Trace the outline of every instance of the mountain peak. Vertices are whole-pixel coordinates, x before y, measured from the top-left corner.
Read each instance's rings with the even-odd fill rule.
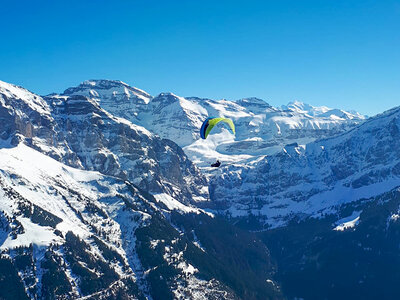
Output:
[[[95,79],[91,79],[83,82],[75,87],[71,87],[67,89],[63,92],[63,95],[81,94],[94,97],[98,96],[99,93],[107,93],[113,95],[121,94],[126,95],[129,99],[132,94],[137,97],[141,98],[147,102],[152,96],[139,88],[133,87],[122,81],[118,80]]]
[[[20,100],[27,105],[32,109],[42,114],[49,115],[49,109],[47,104],[40,96],[36,95],[24,88],[19,86],[4,82],[0,80],[0,104],[6,104],[1,100],[3,95],[4,96],[11,99],[16,99]]]
[[[325,106],[317,107],[315,107],[311,105],[298,100],[294,100],[296,101],[289,102],[286,106],[282,106],[283,109],[288,109],[293,111],[311,113],[316,113],[316,112],[320,113],[324,113],[330,110],[332,110],[331,109]]]
[[[263,111],[270,108],[272,106],[262,99],[255,97],[249,97],[247,98],[243,98],[235,101],[235,103],[250,110],[254,112]]]
[[[118,80],[97,79],[89,79],[91,80],[86,80],[80,84],[81,86],[98,87],[103,88],[107,88],[121,86],[121,85],[124,86],[129,87],[129,85],[122,81]]]
[[[265,100],[255,97],[246,97],[248,98],[243,98],[236,101],[236,102],[247,103],[263,105],[265,105],[265,104],[269,106],[269,105]]]
[[[355,111],[347,111],[340,109],[333,108],[333,109],[326,106],[313,106],[309,104],[305,103],[301,101],[297,100],[290,102],[286,105],[281,106],[281,109],[285,110],[289,110],[298,113],[306,114],[310,116],[316,117],[316,116],[329,118],[354,119],[359,119],[361,120],[366,119],[367,116],[362,115]]]
[[[175,94],[171,92],[164,92],[160,93],[157,97],[156,95],[156,99],[158,97],[171,97],[178,98],[180,97]]]

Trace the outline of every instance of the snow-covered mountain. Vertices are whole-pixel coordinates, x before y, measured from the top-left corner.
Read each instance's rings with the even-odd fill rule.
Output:
[[[356,295],[374,295],[368,287],[386,285],[382,278],[387,281],[387,299],[396,289],[382,269],[400,266],[396,261],[400,203],[400,107],[368,119],[355,112],[312,106],[296,101],[276,109],[257,97],[233,101],[183,97],[168,92],[154,96],[120,81],[88,80],[61,93],[41,97],[20,87],[0,81],[0,299],[249,299],[344,298],[346,279],[332,264],[332,258],[348,255],[343,266],[360,265],[385,253],[380,265],[348,271]],[[199,127],[208,116],[230,117],[236,125],[236,136],[223,126],[218,126],[206,140],[199,139]],[[322,287],[314,290],[306,278],[312,278]],[[217,169],[208,166],[218,158],[223,165]],[[399,278],[392,269],[393,278]]]
[[[146,128],[159,136],[172,140],[182,147],[188,157],[200,168],[207,178],[211,201],[196,204],[233,217],[246,217],[259,214],[260,228],[282,226],[295,216],[302,215],[316,216],[328,212],[334,212],[336,206],[365,197],[372,197],[396,186],[397,179],[383,178],[379,190],[375,183],[379,185],[379,179],[371,180],[371,186],[358,189],[357,180],[373,169],[366,167],[373,163],[362,161],[362,155],[372,150],[367,147],[376,139],[368,132],[361,131],[369,124],[377,124],[375,130],[384,130],[384,116],[378,116],[378,121],[368,120],[358,113],[323,107],[316,107],[296,101],[277,109],[259,98],[246,98],[235,101],[204,99],[193,97],[182,97],[169,93],[164,93],[154,97],[148,95],[146,103],[139,98],[140,105],[131,103],[130,109],[135,112],[129,117],[130,121]],[[88,96],[91,101],[106,107],[110,106],[100,95],[116,95],[116,104],[127,99],[127,95],[118,91],[129,89],[125,83],[114,81],[109,82],[92,80],[74,88],[67,89],[59,98],[69,94]],[[207,140],[200,139],[198,131],[203,121],[210,116],[230,117],[236,123],[236,137],[222,126],[214,130]],[[363,152],[359,154],[360,149],[347,147],[342,140],[347,135],[349,144],[363,138],[358,144],[364,144]],[[123,117],[128,108],[113,106],[113,114]],[[218,171],[207,166],[218,158],[224,165]],[[357,160],[358,166],[354,162],[344,163],[343,160]],[[348,178],[342,172],[354,176]]]

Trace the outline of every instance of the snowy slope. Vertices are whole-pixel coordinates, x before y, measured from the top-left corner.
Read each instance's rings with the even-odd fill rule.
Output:
[[[150,267],[146,268],[148,264],[143,252],[145,248],[136,244],[138,239],[145,243],[139,231],[163,224],[165,232],[160,236],[149,233],[144,236],[150,248],[145,251],[163,250],[160,258],[169,270],[167,274],[175,274],[167,283],[170,291],[174,291],[175,297],[188,297],[207,298],[223,295],[234,300],[235,294],[223,284],[214,278],[207,280],[197,276],[201,268],[185,258],[188,240],[184,232],[176,232],[165,217],[175,209],[183,213],[203,214],[207,218],[213,219],[198,209],[186,206],[167,195],[158,197],[159,201],[165,202],[168,206],[157,206],[157,201],[143,195],[134,187],[128,183],[99,173],[71,168],[21,143],[16,147],[4,147],[0,149],[0,215],[2,225],[0,229],[2,260],[18,261],[21,252],[38,262],[34,265],[27,264],[26,268],[30,269],[29,277],[20,277],[31,298],[46,297],[49,288],[46,275],[52,271],[46,266],[51,262],[58,265],[57,272],[66,280],[55,283],[60,291],[54,293],[72,298],[84,297],[106,299],[113,295],[121,294],[131,299],[144,296],[157,298],[152,273],[165,275]],[[85,272],[94,272],[90,280],[98,285],[94,287],[84,285]],[[78,251],[78,247],[83,247],[82,253]],[[16,252],[12,249],[23,249]],[[35,278],[33,282],[28,279]]]
[[[59,134],[55,120],[51,113],[51,109],[46,101],[41,97],[32,93],[21,87],[10,84],[0,81],[0,139],[5,140],[10,140],[12,145],[17,145],[22,139],[31,146],[52,157],[59,159],[63,157],[72,165],[79,165],[74,154]]]

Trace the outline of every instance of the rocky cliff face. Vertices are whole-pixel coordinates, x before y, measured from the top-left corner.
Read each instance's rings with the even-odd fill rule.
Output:
[[[294,102],[280,108],[275,108],[259,98],[248,98],[235,101],[203,99],[193,97],[185,98],[168,93],[163,93],[154,98],[142,91],[118,81],[91,80],[83,83],[77,87],[67,89],[62,95],[48,98],[51,107],[61,116],[75,114],[56,107],[63,98],[68,103],[75,99],[82,99],[100,111],[112,111],[113,116],[121,121],[123,117],[138,126],[143,126],[159,136],[170,139],[182,146],[185,152],[206,174],[212,202],[202,204],[235,217],[259,214],[266,226],[280,226],[293,215],[302,214],[314,214],[335,205],[336,202],[324,205],[317,205],[318,199],[308,201],[311,196],[332,190],[344,174],[343,163],[339,163],[344,156],[344,151],[339,151],[335,158],[335,165],[329,168],[330,162],[323,159],[329,149],[318,155],[311,151],[312,147],[322,148],[326,145],[312,146],[314,141],[346,132],[364,121],[364,117],[359,114],[325,107],[315,107],[299,102]],[[112,157],[102,153],[84,159],[86,168],[98,170],[107,174],[114,174],[118,170],[123,172],[117,176],[129,176],[135,178],[134,182],[154,192],[160,192],[158,180],[153,180],[159,173],[171,176],[180,183],[179,188],[189,201],[194,200],[189,195],[195,195],[195,202],[207,198],[205,179],[192,181],[199,176],[191,176],[189,180],[177,175],[182,166],[173,161],[165,167],[158,168],[159,172],[152,170],[148,164],[144,164],[143,169],[148,174],[154,174],[144,182],[139,182],[140,174],[135,173],[131,163],[119,164],[113,158],[124,158],[118,153],[125,153],[113,146],[117,150]],[[198,129],[207,116],[220,116],[232,118],[236,124],[237,133],[235,137],[222,127],[216,129],[207,140],[199,140]],[[124,139],[124,146],[132,142],[132,137],[125,139],[121,131],[115,130],[100,138],[106,132],[114,126],[97,124],[93,126],[79,125],[73,130],[81,132],[80,128],[99,128],[98,131],[87,133],[78,140],[87,140],[90,145],[96,141],[111,141],[111,145],[117,145],[113,137]],[[135,161],[147,148],[142,144],[135,150],[140,152],[134,158],[134,150],[130,148],[129,162]],[[216,171],[206,167],[216,159],[220,159],[223,163],[222,170]],[[84,156],[80,142],[74,142],[74,152]],[[168,185],[168,193],[177,197],[173,185]],[[185,183],[199,188],[195,191],[186,189]],[[101,145],[97,148],[112,149],[110,145]],[[61,131],[68,131],[65,121]],[[103,121],[108,118],[101,116],[96,119]],[[346,149],[340,143],[336,149]],[[164,161],[161,157],[154,161]],[[352,168],[348,163],[347,171]],[[78,101],[78,107],[83,107]],[[112,171],[107,171],[105,165]]]
[[[72,150],[79,158],[80,162],[85,169],[98,171],[104,174],[110,175],[129,180],[143,189],[153,193],[167,192],[167,193],[183,202],[196,201],[208,201],[205,179],[180,148],[170,140],[161,139],[142,127],[121,118],[117,117],[100,107],[99,103],[88,97],[79,95],[74,96],[48,97],[46,99],[50,106],[60,132]]]

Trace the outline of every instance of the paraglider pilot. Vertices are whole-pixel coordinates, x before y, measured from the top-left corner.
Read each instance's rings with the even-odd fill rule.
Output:
[[[216,163],[211,164],[211,167],[219,167],[221,164],[222,163],[218,160],[217,159]]]

